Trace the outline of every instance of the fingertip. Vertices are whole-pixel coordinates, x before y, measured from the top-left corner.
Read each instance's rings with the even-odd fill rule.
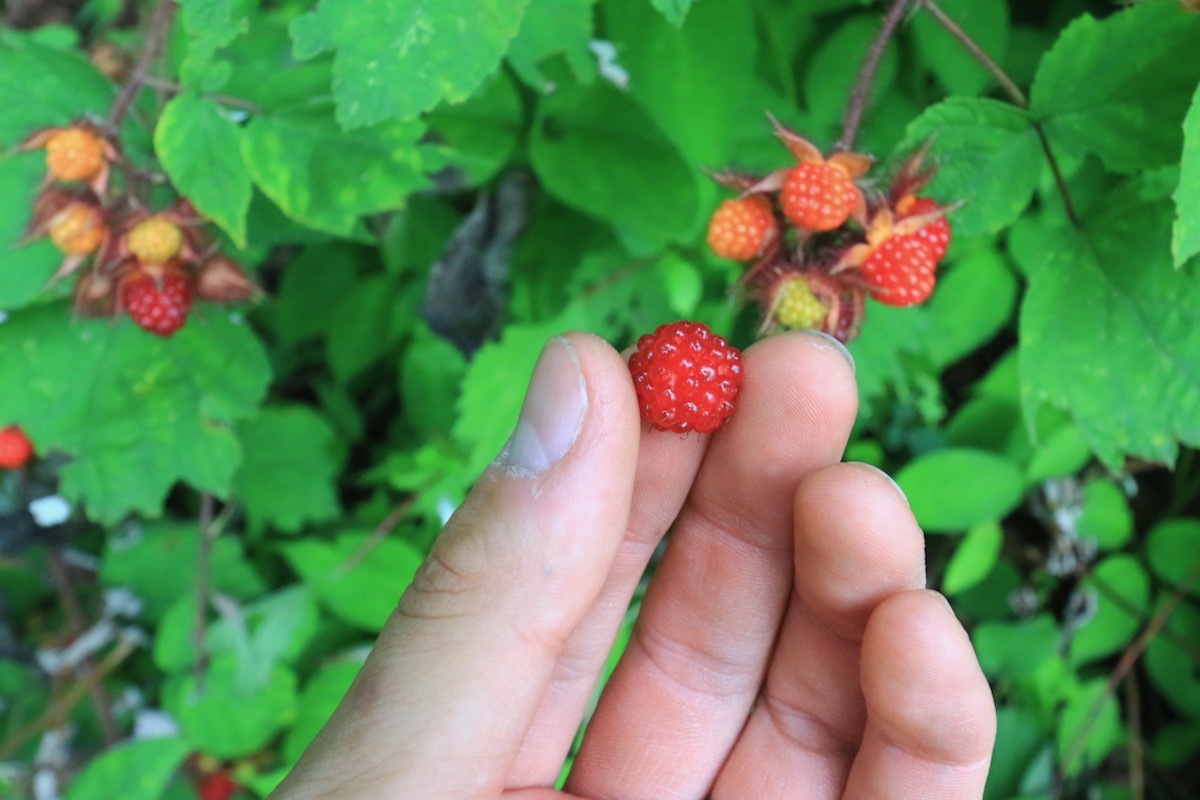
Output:
[[[974,766],[990,757],[995,738],[996,718],[994,701],[968,636],[945,597],[933,590],[921,589],[897,594],[880,603],[868,622],[863,643],[861,682],[870,717],[877,731],[894,746],[925,761],[952,766]]]

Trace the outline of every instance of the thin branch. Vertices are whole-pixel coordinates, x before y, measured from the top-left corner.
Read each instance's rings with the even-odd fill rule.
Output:
[[[920,4],[986,69],[993,75],[1003,89],[1008,94],[1015,104],[1023,108],[1028,108],[1028,100],[1018,86],[990,56],[952,19],[938,6],[935,0],[919,0]]]
[[[73,638],[88,628],[89,624],[79,601],[70,569],[58,548],[51,548],[49,554],[49,570],[59,598],[67,618],[67,628],[69,635]],[[106,688],[99,682],[90,688],[92,702],[106,743],[112,745],[121,738],[112,709],[112,700]],[[89,657],[80,662],[84,669],[91,669],[94,661]]]
[[[262,108],[253,102],[237,97],[215,93],[202,92],[201,96],[219,104],[243,109],[256,113],[261,113]],[[166,91],[173,95],[177,95],[189,89],[174,81],[150,76],[144,76],[141,85]]]
[[[395,528],[409,514],[419,495],[414,494],[399,502],[377,526],[355,551],[348,556],[336,569],[337,574],[345,574],[351,571],[361,563]]]
[[[1200,578],[1200,562],[1197,563],[1158,609],[1139,635],[1124,651],[1110,675],[1105,691],[1089,711],[1084,723],[1064,750],[1060,764],[1069,765],[1080,755],[1089,734],[1104,707],[1111,699],[1117,687],[1135,665],[1154,639],[1160,634],[1177,606]]]
[[[115,101],[107,120],[107,126],[112,133],[117,132],[137,93],[145,83],[154,62],[158,56],[169,33],[177,10],[176,0],[161,0],[150,22],[144,43],[134,68]]]
[[[1125,689],[1128,724],[1130,735],[1129,747],[1130,787],[1132,800],[1146,800],[1145,783],[1145,745],[1142,735],[1142,714],[1140,693],[1136,674],[1129,674],[1122,683]]]
[[[913,0],[894,0],[860,68],[843,121],[843,134],[833,149],[840,151],[848,151],[852,149],[865,112],[872,84],[883,54],[902,18]]]
[[[38,717],[11,735],[0,747],[0,761],[7,760],[29,741],[40,733],[60,724],[84,696],[102,687],[102,680],[117,668],[137,647],[137,642],[129,636],[118,640],[117,646],[96,666],[89,671],[48,709]]]
[[[198,689],[203,690],[208,664],[206,649],[207,612],[211,590],[211,569],[213,545],[231,517],[235,506],[234,502],[227,504],[218,515],[214,515],[214,497],[209,493],[201,493],[198,524],[199,538],[196,565],[195,592],[196,613],[192,635],[196,656],[193,672]]]

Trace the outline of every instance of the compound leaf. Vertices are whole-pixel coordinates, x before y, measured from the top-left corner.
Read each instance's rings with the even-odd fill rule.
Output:
[[[22,388],[0,393],[0,417],[20,423],[43,450],[60,449],[74,459],[62,468],[62,493],[86,504],[90,516],[98,522],[112,522],[133,511],[156,516],[169,489],[181,480],[200,490],[225,496],[242,454],[231,424],[255,414],[271,375],[261,343],[244,324],[236,324],[216,309],[197,308],[185,329],[165,340],[138,329],[131,321],[73,321],[60,304],[14,313],[0,329],[0,385]]]
[[[409,120],[443,102],[463,102],[494,72],[520,28],[528,0],[399,0],[383,3],[366,0],[321,0],[315,11],[295,19],[290,27],[296,58],[308,59],[326,50],[335,50],[333,88],[339,123],[348,130],[391,119]]]
[[[1137,3],[1100,21],[1086,14],[1072,22],[1040,64],[1031,93],[1031,111],[1045,123],[1047,134],[1066,151],[1086,149],[1096,153],[1111,170],[1127,172],[1176,162],[1183,142],[1180,124],[1200,78],[1200,58],[1196,58],[1196,44],[1200,39],[1200,15],[1185,12],[1177,3]]]
[[[1172,270],[1169,250],[1171,214],[1165,202],[1142,203],[1126,187],[1099,205],[1106,209],[1088,219],[1082,230],[1063,229],[1032,275],[1020,318],[1020,366],[1023,404],[1027,421],[1033,422],[1038,407],[1045,402],[1071,413],[1090,448],[1110,467],[1117,468],[1126,454],[1173,464],[1179,440],[1192,445],[1200,443],[1200,331],[1193,322],[1200,316],[1200,285],[1185,271]]]

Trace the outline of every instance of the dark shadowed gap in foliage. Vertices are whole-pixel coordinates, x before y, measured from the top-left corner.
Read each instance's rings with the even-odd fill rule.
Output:
[[[504,291],[513,247],[526,222],[533,181],[528,173],[519,171],[508,174],[492,192],[481,192],[473,209],[457,227],[438,260],[432,267],[422,310],[423,317],[433,330],[444,337],[469,356],[485,342],[498,336],[504,318],[505,300]]]

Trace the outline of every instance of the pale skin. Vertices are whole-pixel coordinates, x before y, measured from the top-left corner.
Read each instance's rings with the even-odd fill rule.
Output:
[[[661,433],[641,423],[624,358],[597,337],[575,333],[551,341],[542,354],[515,437],[450,520],[336,714],[272,798],[450,799],[727,800],[976,800],[982,796],[995,734],[995,705],[968,639],[945,599],[925,589],[924,539],[902,493],[882,471],[840,460],[858,409],[853,369],[841,346],[815,333],[772,336],[747,349],[739,408],[726,426],[711,435]],[[669,527],[671,536],[621,663],[602,694],[564,793],[552,789],[646,562]]]

